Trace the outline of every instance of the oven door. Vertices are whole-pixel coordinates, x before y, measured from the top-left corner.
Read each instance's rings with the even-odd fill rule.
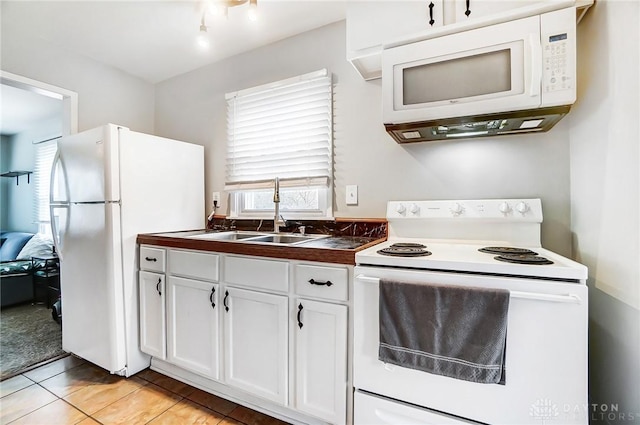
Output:
[[[474,421],[495,424],[576,424],[588,423],[587,400],[587,288],[584,284],[522,278],[375,267],[357,266],[355,270],[354,295],[354,387],[360,390]],[[474,383],[383,363],[378,360],[379,330],[379,278],[394,279],[418,283],[432,283],[509,289],[511,292],[507,328],[506,366],[506,385]],[[355,406],[356,418],[368,413],[357,411],[368,408],[356,400]]]

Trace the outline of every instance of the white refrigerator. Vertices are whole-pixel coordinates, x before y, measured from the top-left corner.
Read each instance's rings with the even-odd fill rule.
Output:
[[[60,138],[51,178],[50,212],[55,244],[60,260],[60,278],[62,305],[62,348],[117,375],[130,376],[149,366],[150,358],[139,350],[139,324],[137,278],[137,234],[203,228],[205,223],[204,196],[204,150],[202,146],[134,132],[125,127],[109,124],[105,126]]]

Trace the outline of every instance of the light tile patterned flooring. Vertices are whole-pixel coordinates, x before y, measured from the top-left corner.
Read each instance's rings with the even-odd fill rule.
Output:
[[[189,424],[208,425],[282,425],[286,423],[197,389],[148,369],[128,378],[114,376],[91,364],[72,356],[68,356],[0,382],[0,424],[23,425],[67,425],[116,424],[185,425]]]

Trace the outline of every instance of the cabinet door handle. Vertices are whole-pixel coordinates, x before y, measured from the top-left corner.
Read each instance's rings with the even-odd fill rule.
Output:
[[[326,286],[329,287],[333,285],[333,283],[329,280],[325,281],[327,282],[315,281],[314,279],[310,279],[308,282],[312,285]]]
[[[215,294],[215,287],[212,287],[209,299],[211,304],[212,308],[215,308],[214,296]]]
[[[145,257],[145,260],[148,261],[152,262],[156,262],[158,260],[154,257]]]
[[[229,307],[228,306],[227,301],[229,294],[229,292],[227,291],[225,291],[225,296],[223,302],[224,308],[225,306],[225,311],[227,312],[229,311]]]
[[[429,13],[430,19],[429,23],[432,27],[434,25],[435,21],[433,18],[433,10],[434,6],[435,6],[433,2],[431,2],[428,7],[429,7]]]
[[[161,296],[162,294],[160,287],[162,280],[162,278],[159,278],[157,283],[156,285],[156,289],[159,295]]]
[[[465,14],[467,17],[471,14],[470,7],[470,0],[466,0],[466,9]]]
[[[301,321],[301,315],[303,308],[302,304],[300,303],[298,307],[297,319],[299,328],[301,329],[303,327],[303,323]]]

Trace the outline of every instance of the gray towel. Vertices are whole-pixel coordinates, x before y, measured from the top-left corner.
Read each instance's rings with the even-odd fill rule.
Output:
[[[505,383],[504,366],[509,298],[509,290],[430,284],[419,284],[380,279],[379,314],[380,330],[379,361],[450,377],[480,383]]]

